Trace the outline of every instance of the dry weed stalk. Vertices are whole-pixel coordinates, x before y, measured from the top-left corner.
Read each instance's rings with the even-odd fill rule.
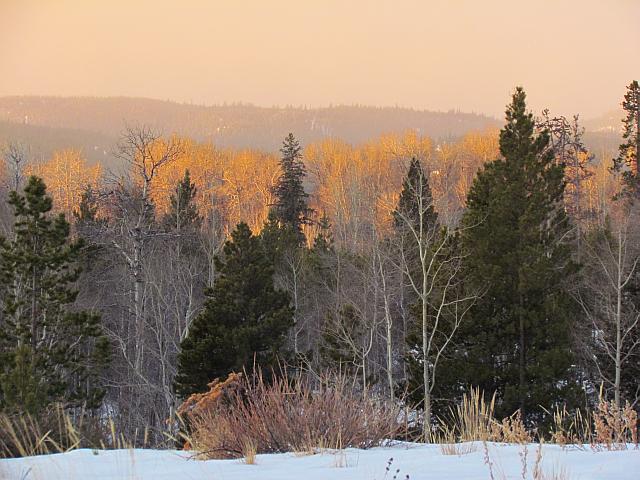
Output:
[[[243,442],[243,450],[242,452],[245,464],[251,465],[255,465],[256,461],[257,449],[255,443],[249,439]]]
[[[593,414],[595,429],[595,438],[593,446],[596,449],[604,447],[608,450],[626,450],[629,442],[638,446],[638,420],[637,413],[627,402],[624,407],[617,407],[613,401],[609,401],[601,400],[597,406]]]
[[[561,410],[558,406],[552,415],[552,424],[549,432],[550,436],[551,442],[563,446],[571,445],[580,446],[591,443],[593,438],[592,415],[588,412],[584,414],[579,408],[574,412],[569,413],[564,405]]]
[[[60,405],[56,405],[36,416],[27,413],[23,414],[0,414],[0,458],[6,458],[30,456],[65,452],[79,448],[123,449],[138,446],[147,447],[149,440],[149,432],[146,428],[141,443],[129,440],[119,431],[113,418],[106,419],[90,415],[83,410],[69,411]],[[135,438],[139,438],[136,432]]]
[[[469,395],[464,395],[461,404],[454,409],[450,409],[449,418],[440,419],[439,433],[435,436],[436,441],[443,439],[448,443],[483,441],[528,444],[532,439],[523,422],[519,411],[501,421],[494,419],[495,392],[490,402],[486,402],[483,394],[477,389],[472,389]]]

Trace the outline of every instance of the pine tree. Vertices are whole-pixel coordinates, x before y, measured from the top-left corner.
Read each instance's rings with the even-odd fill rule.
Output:
[[[640,86],[638,81],[634,81],[629,84],[622,105],[623,109],[626,113],[626,117],[623,120],[623,138],[624,142],[619,146],[619,155],[614,161],[613,170],[620,172],[625,166],[629,169],[622,172],[623,179],[626,185],[625,194],[637,198],[640,193],[640,179],[639,175],[640,149]]]
[[[400,196],[397,207],[392,214],[396,231],[401,231],[412,235],[412,231],[419,231],[421,223],[424,230],[432,230],[438,226],[438,216],[434,208],[433,199],[431,190],[428,179],[423,170],[420,161],[416,158],[412,158],[407,174],[404,179]]]
[[[403,264],[401,270],[407,272],[417,283],[421,281],[423,259],[427,264],[433,246],[440,235],[440,226],[437,212],[435,211],[432,193],[428,179],[418,159],[413,158],[403,182],[402,188],[396,209],[392,213],[393,223],[400,250],[400,262]],[[415,301],[415,296],[409,292],[408,297]]]
[[[281,226],[288,228],[294,233],[299,244],[304,243],[304,235],[302,231],[302,226],[310,221],[312,210],[308,207],[307,200],[309,195],[305,192],[303,183],[306,173],[302,158],[302,148],[291,132],[285,139],[281,151],[282,156],[280,162],[282,173],[273,191],[276,198],[273,208],[275,218]]]
[[[225,377],[230,372],[252,367],[254,363],[261,368],[275,367],[279,358],[287,356],[282,345],[292,324],[293,313],[288,294],[275,289],[273,283],[273,267],[265,252],[258,237],[253,236],[246,223],[240,223],[224,246],[223,257],[216,259],[219,276],[208,294],[204,310],[194,321],[190,328],[188,335],[182,343],[178,361],[179,365],[175,385],[176,392],[182,396],[206,390],[208,382],[218,377]]]
[[[80,272],[77,262],[83,241],[69,241],[70,227],[63,214],[53,217],[50,213],[53,201],[46,194],[46,187],[41,179],[31,176],[22,195],[11,191],[9,203],[15,210],[14,239],[0,238],[0,271],[3,305],[0,326],[0,407],[35,411],[53,402],[63,402],[69,405],[85,404],[93,408],[99,405],[104,392],[96,381],[98,372],[107,363],[109,346],[101,328],[99,317],[91,313],[71,309],[78,292],[72,287]]]
[[[467,255],[468,277],[474,284],[489,288],[483,298],[473,309],[471,321],[466,322],[465,349],[460,349],[461,359],[460,367],[468,382],[490,394],[495,391],[498,399],[497,415],[511,414],[518,408],[529,422],[541,421],[544,416],[542,407],[549,409],[562,403],[571,405],[577,390],[571,374],[572,357],[570,337],[576,306],[566,289],[566,283],[577,270],[571,259],[570,242],[571,226],[562,206],[564,166],[555,162],[553,150],[548,148],[549,136],[547,130],[536,135],[532,115],[526,111],[525,92],[518,87],[506,112],[506,124],[500,133],[500,150],[502,158],[490,163],[478,174],[469,193],[463,223],[465,227],[463,241]]]
[[[191,182],[189,169],[186,169],[182,180],[177,183],[174,193],[170,198],[170,207],[169,211],[164,218],[163,223],[167,229],[178,232],[193,232],[199,229],[202,222],[195,200],[197,192],[195,184]]]

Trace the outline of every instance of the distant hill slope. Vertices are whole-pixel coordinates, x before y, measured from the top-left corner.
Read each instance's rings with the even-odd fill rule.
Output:
[[[157,127],[165,133],[178,133],[203,141],[210,141],[219,146],[243,147],[277,150],[286,133],[293,132],[304,144],[328,137],[336,137],[351,143],[359,143],[388,132],[400,132],[411,128],[434,138],[456,137],[471,131],[500,125],[497,120],[483,115],[455,112],[437,112],[389,107],[342,106],[310,109],[294,107],[268,108],[244,105],[202,106],[139,98],[43,97],[0,97],[0,122],[55,128],[83,130],[117,138],[127,124],[149,124]]]
[[[91,131],[65,128],[55,128],[43,126],[29,125],[4,121],[0,121],[0,148],[4,144],[10,142],[16,142],[24,145],[28,150],[29,157],[37,161],[49,159],[54,151],[70,148],[74,148],[82,150],[84,157],[91,163],[100,163],[107,166],[113,166],[117,163],[113,153],[113,148],[117,141],[117,137]]]
[[[141,98],[46,97],[28,96],[0,97],[0,144],[9,141],[20,141],[30,146],[32,159],[49,158],[52,152],[64,148],[80,148],[91,163],[99,162],[108,167],[118,165],[111,152],[126,125],[145,124],[155,126],[164,134],[177,133],[202,141],[210,141],[220,147],[255,148],[276,151],[287,133],[292,132],[305,144],[329,137],[339,138],[347,142],[357,144],[387,133],[414,129],[437,140],[459,137],[467,132],[500,127],[503,121],[483,115],[457,112],[436,112],[392,107],[340,106],[325,108],[274,107],[269,108],[246,105],[201,106]],[[582,121],[587,130],[586,142],[598,154],[613,151],[619,142],[620,111],[612,111],[600,117]]]

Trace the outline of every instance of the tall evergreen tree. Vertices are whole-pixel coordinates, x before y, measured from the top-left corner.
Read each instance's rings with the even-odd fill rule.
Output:
[[[5,408],[35,411],[53,402],[63,402],[69,405],[85,404],[91,407],[99,406],[103,393],[97,380],[98,372],[108,360],[108,343],[102,331],[99,317],[86,311],[74,311],[72,307],[78,292],[72,287],[80,272],[77,262],[83,241],[69,241],[70,226],[62,214],[51,216],[52,200],[46,194],[46,186],[40,178],[32,176],[24,190],[24,196],[12,191],[9,202],[15,213],[14,236],[12,240],[0,238],[0,271],[3,305],[0,323],[0,405]]]
[[[418,231],[422,222],[422,228],[426,230],[432,230],[438,226],[438,216],[435,210],[432,194],[427,175],[425,175],[420,162],[417,158],[412,158],[407,174],[403,180],[402,189],[397,207],[392,214],[396,230],[410,235],[412,230]]]
[[[257,366],[265,368],[275,366],[279,356],[286,356],[282,346],[292,322],[293,313],[288,294],[275,289],[273,283],[273,267],[262,246],[259,237],[254,237],[246,223],[240,223],[224,246],[223,257],[216,259],[219,275],[210,291],[203,311],[194,321],[187,336],[182,343],[178,361],[178,371],[175,384],[176,392],[182,396],[206,390],[208,382],[217,377],[223,377],[233,371],[238,371],[245,367],[250,368],[255,361]]]
[[[165,227],[173,231],[180,232],[188,231],[192,232],[198,229],[202,223],[202,219],[198,211],[197,205],[195,203],[195,198],[197,191],[195,184],[191,182],[189,169],[185,170],[183,179],[178,182],[173,193],[170,198],[170,208],[163,220]]]
[[[308,206],[308,195],[305,191],[303,183],[306,173],[302,158],[302,148],[291,132],[285,139],[281,151],[282,156],[280,162],[282,173],[273,191],[276,198],[273,208],[275,218],[281,226],[285,227],[293,232],[299,244],[304,242],[304,235],[302,231],[302,225],[309,222],[312,211]]]
[[[623,178],[626,185],[626,194],[636,198],[640,195],[640,172],[639,168],[640,156],[640,86],[638,82],[634,80],[629,85],[623,101],[622,106],[627,116],[623,120],[623,142],[619,147],[619,155],[614,161],[613,167],[615,171],[622,171],[625,166],[629,169],[622,172]]]
[[[500,151],[502,158],[490,163],[478,174],[469,193],[463,223],[465,227],[463,241],[467,256],[469,279],[477,285],[489,286],[485,296],[473,309],[471,321],[466,323],[466,350],[461,350],[463,358],[461,368],[470,384],[480,386],[486,393],[497,392],[499,415],[510,414],[519,409],[528,421],[535,422],[543,419],[542,405],[549,410],[561,403],[571,404],[577,385],[572,381],[570,333],[577,307],[564,287],[578,267],[572,262],[569,241],[571,226],[562,206],[564,165],[554,162],[554,152],[548,148],[549,136],[547,130],[536,135],[532,115],[526,111],[526,95],[522,88],[517,88],[506,111],[506,124],[500,133]]]

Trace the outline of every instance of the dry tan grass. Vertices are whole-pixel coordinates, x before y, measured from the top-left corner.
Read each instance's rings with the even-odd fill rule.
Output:
[[[564,405],[562,408],[557,407],[552,417],[553,421],[549,432],[551,442],[563,446],[571,445],[580,446],[591,443],[593,438],[592,416],[589,412],[584,413],[579,409],[569,413]]]
[[[464,395],[461,404],[451,409],[447,417],[439,420],[440,426],[433,439],[440,443],[444,442],[450,444],[454,443],[480,441],[484,442],[527,443],[531,441],[532,437],[525,427],[519,411],[501,421],[496,420],[494,416],[495,393],[487,403],[483,394],[477,389],[472,389],[469,395]],[[453,450],[452,446],[449,451]]]
[[[79,422],[74,422],[71,416],[60,407],[56,407],[39,418],[28,414],[18,415],[0,414],[0,458],[7,458],[38,455],[53,453],[61,453],[79,447],[81,443],[80,429],[84,426]]]
[[[67,452],[79,448],[128,449],[149,446],[149,431],[141,432],[141,438],[137,442],[127,439],[117,426],[115,421],[111,417],[105,420],[90,416],[84,411],[70,412],[58,404],[37,416],[26,414],[0,414],[0,458],[8,458]],[[139,438],[138,431],[133,438]]]
[[[520,410],[519,410],[510,416],[505,418],[500,423],[496,422],[492,424],[492,436],[495,441],[517,444],[524,444],[532,442],[532,436],[523,423]]]
[[[434,437],[434,441],[438,444],[441,454],[446,455],[451,455],[462,456],[477,451],[477,446],[472,442],[459,443],[454,430],[445,425],[441,425]]]
[[[450,409],[450,414],[449,423],[459,442],[478,441],[494,441],[495,423],[494,413],[495,403],[495,393],[489,402],[486,402],[484,395],[479,389],[472,389],[469,395],[464,395],[461,403],[453,409]]]
[[[254,442],[248,439],[243,442],[243,448],[242,453],[245,464],[251,465],[255,465],[256,463],[257,448]]]
[[[628,443],[632,443],[638,446],[638,421],[637,412],[631,408],[628,402],[622,407],[617,407],[613,401],[608,402],[601,400],[593,414],[595,430],[594,448],[605,448],[608,450],[624,450],[628,448]]]

